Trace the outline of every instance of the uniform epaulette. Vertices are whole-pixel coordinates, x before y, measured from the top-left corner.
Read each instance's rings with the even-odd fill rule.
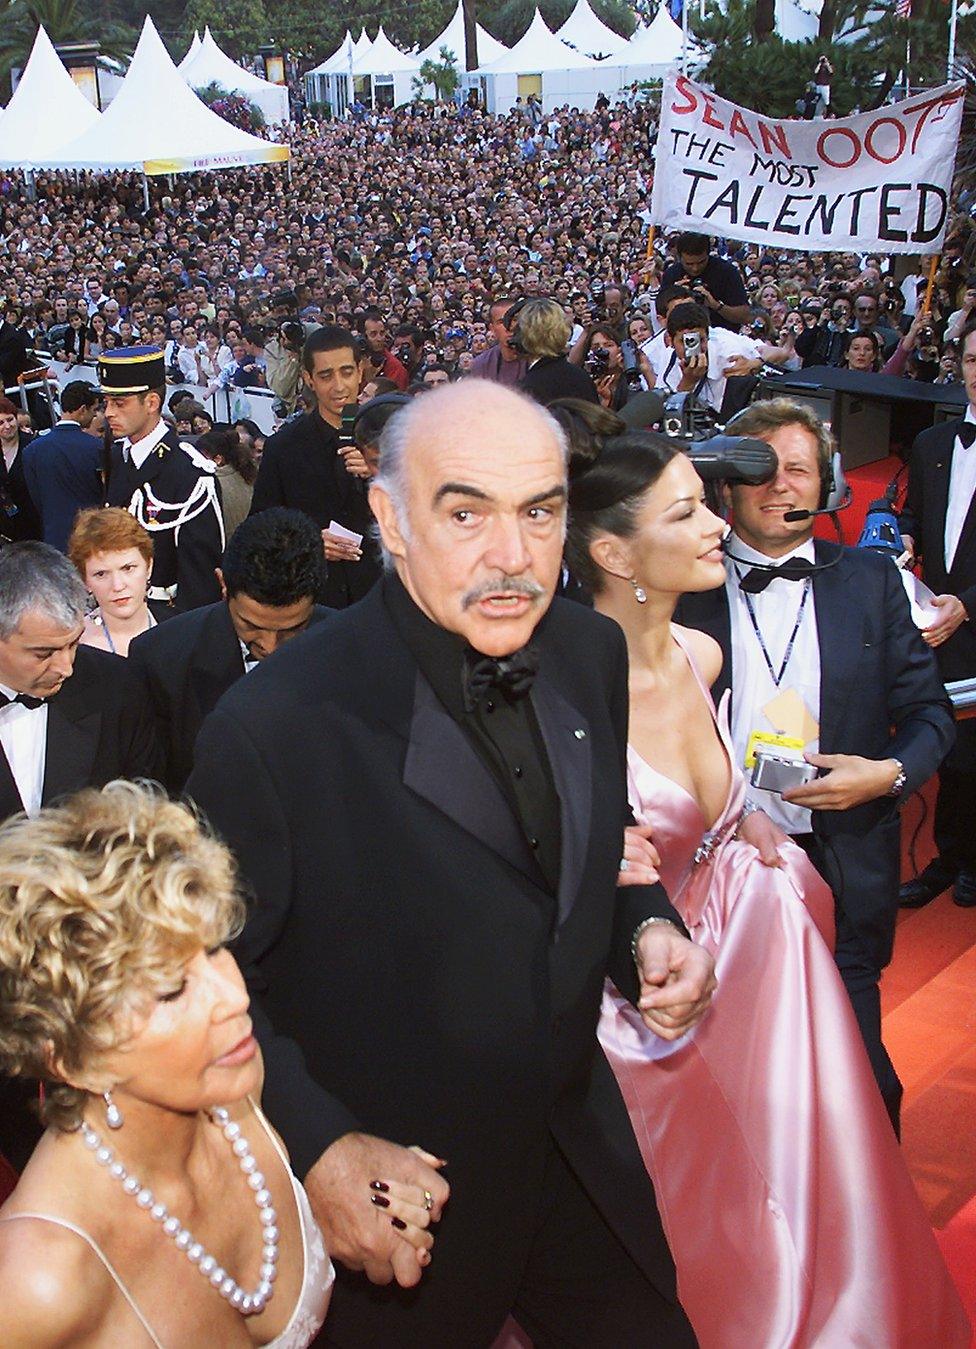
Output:
[[[217,465],[190,443],[183,441],[179,441],[179,448],[186,453],[195,466],[203,471],[215,474],[217,470]]]

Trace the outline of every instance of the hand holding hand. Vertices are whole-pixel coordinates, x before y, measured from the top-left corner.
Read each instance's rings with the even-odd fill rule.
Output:
[[[643,885],[656,883],[659,879],[660,856],[652,841],[652,827],[648,825],[636,825],[625,828],[624,848],[622,860],[628,864],[620,869],[618,885]]]
[[[829,771],[812,781],[783,793],[783,800],[811,809],[832,810],[845,810],[885,796],[894,785],[900,770],[895,759],[875,760],[856,755],[838,754],[817,754],[806,752],[803,758],[809,763]]]
[[[930,647],[937,647],[950,638],[968,617],[966,610],[961,601],[954,595],[944,594],[933,597],[931,605],[939,611],[936,621],[922,631],[922,637]]]
[[[366,1134],[352,1133],[342,1136],[325,1151],[305,1177],[305,1188],[330,1254],[351,1269],[364,1271],[372,1282],[383,1285],[394,1280],[404,1288],[418,1284],[424,1267],[430,1262],[433,1240],[428,1225],[440,1219],[451,1189],[438,1172],[445,1162],[418,1148],[406,1148]]]
[[[644,930],[637,943],[637,967],[639,990],[638,1008],[647,1027],[663,1039],[676,1040],[704,1017],[717,984],[714,975],[714,961],[707,951],[683,936],[677,929],[665,924],[655,923]]]

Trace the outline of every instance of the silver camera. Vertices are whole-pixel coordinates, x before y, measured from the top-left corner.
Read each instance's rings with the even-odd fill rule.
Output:
[[[809,782],[819,776],[819,768],[800,760],[757,748],[751,779],[751,784],[759,789],[780,794]]]

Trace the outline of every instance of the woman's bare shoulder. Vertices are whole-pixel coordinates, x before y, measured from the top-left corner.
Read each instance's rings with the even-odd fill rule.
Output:
[[[677,625],[675,627],[705,683],[710,686],[714,683],[721,671],[723,663],[723,655],[721,647],[717,641],[709,635],[698,630]]]
[[[0,1343],[7,1349],[51,1349],[81,1343],[96,1330],[110,1295],[109,1276],[85,1241],[75,1233],[46,1220],[17,1214],[16,1195],[0,1212],[0,1323]]]

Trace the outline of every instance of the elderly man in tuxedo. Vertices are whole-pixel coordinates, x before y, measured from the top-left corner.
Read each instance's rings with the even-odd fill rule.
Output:
[[[910,457],[907,502],[900,521],[903,535],[921,560],[923,581],[936,592],[936,618],[923,632],[924,639],[935,652],[942,676],[947,682],[976,676],[976,410],[976,323],[970,323],[962,335],[962,368],[968,403],[964,416],[934,426],[917,436]],[[933,831],[938,854],[920,875],[902,886],[902,907],[920,908],[952,885],[954,902],[961,907],[976,907],[976,832],[973,828],[973,804],[976,799],[976,721],[965,719],[958,724],[956,745],[940,770]]]
[[[663,1038],[675,1038],[704,1014],[713,985],[710,957],[689,940],[660,885],[617,886],[626,822],[627,658],[621,631],[588,609],[553,596],[560,574],[567,494],[566,445],[549,413],[515,392],[475,380],[438,390],[397,413],[383,433],[379,476],[369,492],[387,556],[384,579],[364,600],[296,640],[227,693],[202,729],[188,791],[233,847],[258,900],[239,947],[268,1064],[264,1102],[304,1179],[331,1252],[344,1264],[324,1342],[344,1346],[488,1347],[511,1312],[539,1346],[685,1346],[695,1340],[675,1297],[674,1270],[626,1111],[594,1035],[607,973]],[[390,1191],[416,1196],[417,1230],[398,1230],[383,1213]],[[417,1235],[436,1223],[433,1257]]]
[[[31,541],[0,548],[0,822],[22,811],[31,816],[56,799],[87,786],[100,786],[116,778],[158,777],[162,766],[152,716],[135,678],[122,658],[80,644],[87,596],[73,563],[51,545]],[[28,1085],[0,1081],[0,1149],[14,1165],[23,1165],[41,1133],[37,1122],[27,1111]]]

